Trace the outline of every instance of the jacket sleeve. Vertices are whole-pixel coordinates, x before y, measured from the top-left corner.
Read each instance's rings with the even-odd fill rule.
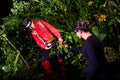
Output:
[[[71,46],[70,50],[74,52],[74,51],[77,52],[82,52],[82,47]]]
[[[42,48],[43,49],[45,49],[46,45],[44,41],[39,37],[35,34],[32,33],[31,35],[33,39],[34,39],[38,46]]]
[[[46,28],[50,30],[48,31],[51,31],[54,35],[55,36],[58,38],[62,38],[62,37],[59,31],[57,31],[59,30],[55,28],[55,27],[43,20],[40,20],[40,22],[44,25],[45,25]]]

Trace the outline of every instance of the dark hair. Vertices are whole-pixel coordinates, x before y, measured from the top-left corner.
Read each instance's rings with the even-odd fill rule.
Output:
[[[89,21],[85,20],[87,21],[77,21],[74,25],[74,31],[77,32],[79,30],[86,32],[90,29],[88,29],[89,23]]]

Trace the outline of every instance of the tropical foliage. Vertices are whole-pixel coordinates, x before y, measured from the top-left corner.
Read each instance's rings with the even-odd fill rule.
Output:
[[[117,60],[115,59],[120,60],[115,55],[119,53],[118,51],[120,43],[120,27],[119,29],[120,23],[120,1],[118,0],[101,0],[103,1],[97,0],[93,1],[85,0],[13,0],[13,6],[9,15],[1,19],[0,30],[0,63],[1,61],[0,68],[0,76],[1,80],[19,79],[30,80],[43,79],[44,75],[41,68],[39,73],[36,71],[39,69],[40,63],[40,56],[41,50],[35,43],[31,38],[29,34],[29,31],[25,30],[23,26],[22,27],[22,22],[24,18],[39,19],[43,19],[47,21],[60,30],[62,36],[64,41],[63,43],[66,44],[78,46],[82,46],[82,40],[79,40],[73,31],[72,27],[73,27],[74,23],[79,20],[89,20],[90,22],[90,28],[91,32],[97,36],[104,45],[105,47],[105,52],[109,54],[110,58],[108,59],[108,57],[106,58],[111,62]],[[77,67],[77,70],[82,69],[86,66],[86,62],[82,60],[82,55],[77,53],[74,53],[70,51],[66,48],[60,48],[61,53],[64,55],[66,65],[67,64],[71,64]],[[52,55],[49,56],[52,57]],[[33,76],[32,78],[30,77]]]

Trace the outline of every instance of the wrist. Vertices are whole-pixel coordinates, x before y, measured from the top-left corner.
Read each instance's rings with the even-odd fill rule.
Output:
[[[62,38],[58,38],[59,42],[60,41],[64,40]]]
[[[58,38],[59,46],[62,46],[62,42],[63,42],[62,38]]]

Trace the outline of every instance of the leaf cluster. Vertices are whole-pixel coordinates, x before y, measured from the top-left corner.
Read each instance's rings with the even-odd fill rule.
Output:
[[[103,1],[97,0],[93,1],[83,0],[13,0],[13,6],[9,15],[1,19],[2,20],[2,24],[0,26],[0,48],[0,62],[2,62],[0,66],[0,72],[4,74],[8,74],[2,78],[7,80],[11,76],[15,78],[23,75],[19,74],[20,71],[26,74],[20,79],[26,77],[26,80],[31,78],[31,75],[34,75],[34,69],[36,72],[36,68],[39,68],[40,65],[39,65],[41,49],[38,47],[29,34],[29,30],[24,30],[24,28],[22,25],[22,21],[26,18],[31,18],[32,20],[39,19],[43,19],[47,21],[52,25],[59,29],[63,38],[63,43],[66,44],[77,46],[82,46],[83,41],[79,39],[73,31],[73,26],[76,21],[83,20],[89,20],[90,22],[90,31],[97,36],[104,45],[104,46],[108,46],[113,48],[114,49],[118,48],[120,44],[120,31],[119,33],[120,27],[119,29],[120,23],[120,4],[119,0],[101,0]],[[74,53],[70,51],[66,48],[61,48],[63,49],[59,49],[64,56],[66,65],[67,64],[71,64],[78,67],[78,69],[82,69],[86,66],[86,62],[84,61],[83,61],[81,53]],[[36,73],[36,74],[37,75],[30,79],[34,80],[34,79],[43,77],[42,70],[41,69],[40,74]],[[3,76],[1,75],[0,75],[1,78]],[[26,70],[29,69],[29,71]]]

